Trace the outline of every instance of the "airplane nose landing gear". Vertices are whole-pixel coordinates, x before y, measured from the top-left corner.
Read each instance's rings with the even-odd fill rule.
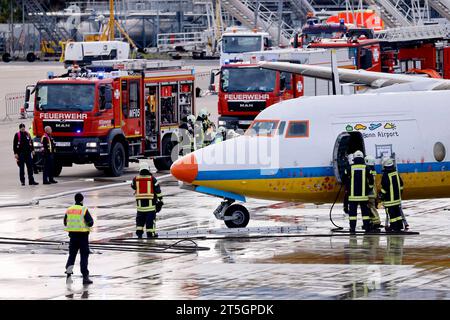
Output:
[[[218,219],[223,220],[228,228],[245,228],[250,220],[250,216],[248,210],[243,206],[239,204],[233,204],[235,200],[231,199],[224,199],[218,207],[214,212],[215,217]]]
[[[248,210],[243,206],[238,204],[234,204],[229,207],[225,212],[224,222],[228,228],[244,228],[246,227],[248,223],[250,218]]]

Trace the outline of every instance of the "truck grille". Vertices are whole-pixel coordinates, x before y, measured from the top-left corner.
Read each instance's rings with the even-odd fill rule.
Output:
[[[53,132],[82,132],[83,130],[84,122],[82,121],[61,121],[57,120],[59,121],[45,121],[43,122],[44,126],[49,126],[51,127]]]
[[[242,112],[249,111],[261,111],[265,109],[266,107],[266,101],[228,101],[228,110],[231,111],[238,111]]]

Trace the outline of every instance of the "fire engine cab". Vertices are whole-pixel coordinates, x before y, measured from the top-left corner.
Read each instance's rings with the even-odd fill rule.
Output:
[[[332,93],[332,86],[329,81],[304,77],[300,75],[263,69],[258,66],[258,61],[281,61],[315,65],[331,65],[331,54],[329,50],[321,49],[294,49],[293,48],[247,53],[242,56],[248,62],[224,64],[221,68],[219,73],[218,101],[219,125],[231,129],[247,129],[259,112],[275,103],[302,96],[328,95]],[[348,54],[346,49],[336,49],[338,66],[348,68],[356,68],[354,61]],[[210,77],[212,82],[215,77]],[[211,88],[215,87],[211,82]]]
[[[56,145],[55,162],[55,175],[59,175],[63,166],[71,166],[77,164],[93,163],[97,169],[102,170],[113,176],[119,176],[130,162],[143,158],[152,158],[157,170],[168,170],[178,154],[173,150],[176,145],[178,128],[182,120],[188,115],[194,112],[194,69],[182,67],[179,61],[116,60],[110,61],[93,62],[91,70],[75,68],[64,75],[39,81],[33,88],[27,87],[26,102],[33,93],[35,101],[34,124],[34,133],[37,137],[34,143],[38,156],[42,149],[40,141],[46,126],[51,126]]]

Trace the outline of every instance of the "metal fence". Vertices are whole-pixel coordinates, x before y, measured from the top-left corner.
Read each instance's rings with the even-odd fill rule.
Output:
[[[23,108],[25,100],[25,95],[24,91],[19,93],[10,93],[5,95],[5,117],[2,121],[10,120],[10,121],[17,117],[18,118],[19,116],[26,117],[26,112],[21,112],[25,110]]]

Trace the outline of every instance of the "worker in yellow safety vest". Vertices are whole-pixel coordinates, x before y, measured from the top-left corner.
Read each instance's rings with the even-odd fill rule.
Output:
[[[143,235],[145,225],[145,231],[147,235],[147,238],[155,238],[158,236],[156,232],[156,213],[160,211],[163,205],[161,189],[157,180],[151,173],[148,163],[142,162],[140,165],[139,175],[134,178],[131,185],[132,189],[135,190],[135,196],[137,204],[136,229],[136,234],[139,239],[141,239]]]
[[[371,226],[373,231],[378,231],[381,227],[381,221],[378,213],[377,206],[377,195],[376,184],[375,182],[377,173],[375,169],[375,158],[368,154],[365,158],[365,163],[368,169],[369,169],[369,173],[373,176],[373,186],[369,189],[368,194],[369,199],[368,202],[369,214],[371,222]]]
[[[89,232],[94,223],[93,219],[87,208],[83,204],[84,196],[80,193],[75,194],[75,205],[70,206],[67,210],[64,219],[65,231],[67,231],[70,237],[69,248],[69,256],[66,265],[67,284],[72,282],[71,276],[78,251],[80,251],[80,267],[83,278],[83,284],[86,285],[92,284],[92,282],[89,278],[88,262],[89,252]]]
[[[403,189],[403,182],[396,169],[393,160],[389,158],[383,159],[383,174],[381,184],[381,189],[380,198],[382,199],[384,208],[389,216],[389,219],[391,230],[396,231],[400,231],[404,229],[403,220],[400,207],[401,205],[401,196]]]
[[[363,152],[358,150],[354,154],[354,158],[353,163],[350,168],[350,192],[348,197],[349,205],[349,216],[350,232],[353,233],[356,231],[357,214],[357,207],[360,205],[363,223],[363,229],[367,232],[371,231],[368,203],[369,198],[368,195],[368,191],[372,188],[374,183],[372,174],[370,174],[369,170],[365,164]]]

